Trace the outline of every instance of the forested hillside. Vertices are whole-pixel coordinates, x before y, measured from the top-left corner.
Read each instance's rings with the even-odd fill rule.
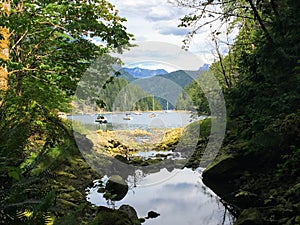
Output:
[[[238,28],[239,32],[233,45],[229,47],[226,57],[219,55],[219,60],[211,66],[211,70],[221,83],[226,102],[228,115],[227,134],[219,158],[203,174],[204,182],[232,205],[238,217],[236,224],[299,224],[300,220],[299,176],[300,148],[299,130],[300,124],[300,69],[300,2],[288,0],[252,1],[202,1],[196,2],[178,0],[181,4],[195,9],[195,15],[188,15],[182,19],[182,26],[193,24],[199,29],[206,24],[204,17],[207,16],[230,22],[232,28]],[[209,108],[199,86],[192,84],[187,91],[191,93],[195,102],[199,105],[199,113],[204,112]],[[217,29],[213,34],[213,41],[219,46],[221,33]],[[222,13],[212,10],[214,6],[219,6],[223,9]],[[202,108],[200,102],[205,103]],[[191,34],[187,39],[192,38]]]
[[[122,70],[118,71],[120,72],[119,78],[125,78],[129,82],[134,82],[133,87],[136,86],[151,93],[155,93],[159,95],[154,98],[159,102],[161,106],[159,108],[155,107],[157,109],[163,108],[164,109],[192,110],[194,110],[194,105],[190,98],[191,94],[186,92],[188,85],[193,85],[190,83],[195,83],[202,73],[208,70],[209,66],[205,65],[197,71],[181,70],[174,71],[169,73],[161,74],[155,76],[151,76],[147,75],[146,78],[142,78],[141,82],[138,82],[137,79],[126,71]],[[174,104],[170,103],[170,90],[176,88],[180,89],[180,93],[177,94],[173,103]],[[162,89],[158,90],[158,85],[156,84],[161,84]],[[149,71],[150,75],[152,72],[150,69]]]

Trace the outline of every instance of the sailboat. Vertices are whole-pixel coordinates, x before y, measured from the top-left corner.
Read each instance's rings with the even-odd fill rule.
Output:
[[[152,105],[153,109],[152,110],[153,112],[148,116],[151,118],[157,117],[156,116],[156,114],[154,112],[155,107],[154,104],[154,96],[153,94]]]
[[[168,100],[167,103],[167,109],[166,107],[165,113],[171,112],[170,111],[168,108]]]
[[[133,118],[130,113],[126,113],[124,117],[123,116],[123,120],[132,120]],[[127,98],[126,100],[127,96],[125,92],[124,100],[124,104],[126,107],[126,102]]]
[[[137,111],[134,112],[135,115],[142,115],[142,111],[141,113],[139,106],[137,106]]]
[[[126,113],[124,117],[123,116],[123,120],[132,120],[133,118],[130,113]]]

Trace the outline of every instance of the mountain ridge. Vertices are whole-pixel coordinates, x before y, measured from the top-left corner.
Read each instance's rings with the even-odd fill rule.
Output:
[[[148,78],[154,76],[166,74],[169,73],[166,70],[162,69],[156,69],[154,70],[150,69],[146,69],[138,67],[130,68],[125,67],[121,69],[134,77],[135,78]]]
[[[158,69],[154,70],[139,68],[140,67],[130,68],[125,68],[127,67],[122,68],[119,72],[120,72],[119,78],[124,78],[129,82],[133,82],[134,80],[141,79],[146,79],[150,81],[151,81],[156,77],[164,78],[172,81],[179,85],[179,86],[184,87],[189,84],[195,79],[197,79],[200,75],[200,74],[209,69],[209,64],[205,64],[202,66],[197,70],[175,70],[177,71],[167,72],[166,70],[162,69]]]

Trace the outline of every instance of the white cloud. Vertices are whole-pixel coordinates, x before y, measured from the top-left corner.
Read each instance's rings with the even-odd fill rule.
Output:
[[[180,48],[183,44],[184,39],[189,30],[178,26],[180,23],[179,19],[190,12],[186,9],[178,7],[166,0],[108,0],[115,5],[117,10],[119,10],[119,14],[127,19],[127,22],[123,24],[128,28],[128,32],[132,33],[137,41],[153,41],[164,42],[176,45]],[[202,30],[200,34],[195,35],[194,40],[191,42],[189,50],[198,55],[203,63],[209,63],[213,62],[212,47],[210,43],[209,30]]]
[[[137,42],[138,46],[133,48],[129,51],[124,52],[122,55],[114,55],[120,58],[124,62],[126,66],[134,67],[134,65],[144,65],[143,68],[149,68],[149,66],[155,64],[160,65],[161,69],[165,69],[168,71],[172,71],[181,69],[188,70],[196,70],[205,63],[202,59],[195,54],[187,51],[182,50],[180,46],[165,42],[152,41],[154,42]]]
[[[190,31],[187,29],[182,27],[178,27],[179,21],[174,19],[172,20],[168,20],[170,21],[156,23],[156,25],[155,29],[160,33],[158,34],[167,35],[171,35],[180,36],[183,40],[183,37]]]
[[[174,20],[174,19],[178,20],[179,17],[184,16],[187,12],[187,10],[183,10],[182,8],[175,7],[175,6],[169,3],[164,3],[166,4],[159,4],[151,7],[149,11],[148,9],[148,14],[146,15],[146,19],[147,19],[154,22],[159,21],[167,21]]]

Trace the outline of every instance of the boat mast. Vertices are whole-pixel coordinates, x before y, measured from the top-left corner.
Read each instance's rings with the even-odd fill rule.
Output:
[[[153,110],[152,108],[153,112],[155,110],[154,103],[154,94],[153,96],[152,102],[153,106],[152,104],[153,108],[152,106]]]

